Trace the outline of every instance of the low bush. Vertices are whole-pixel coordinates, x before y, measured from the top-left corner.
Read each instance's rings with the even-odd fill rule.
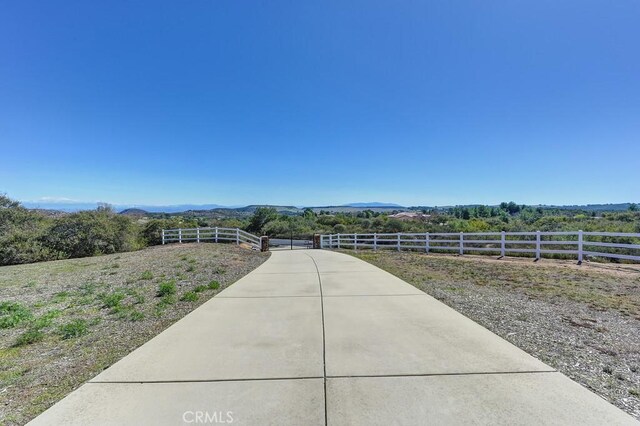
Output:
[[[207,286],[209,289],[216,290],[220,287],[220,283],[218,281],[214,280],[212,280]]]

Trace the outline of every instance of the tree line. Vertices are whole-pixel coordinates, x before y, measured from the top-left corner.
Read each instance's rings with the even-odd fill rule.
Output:
[[[505,202],[497,206],[468,206],[445,209],[425,209],[415,210],[419,215],[414,219],[401,219],[389,214],[367,210],[350,213],[314,212],[311,208],[298,215],[281,214],[274,208],[260,207],[248,218],[213,218],[173,215],[160,218],[138,218],[117,214],[109,205],[101,205],[95,210],[52,216],[40,211],[27,209],[6,196],[0,195],[0,265],[6,265],[108,254],[136,250],[161,243],[161,229],[215,226],[240,228],[257,235],[285,238],[308,238],[315,233],[347,233],[448,232],[533,231],[596,231],[640,233],[640,213],[636,205],[631,205],[628,212],[592,212],[541,208]]]

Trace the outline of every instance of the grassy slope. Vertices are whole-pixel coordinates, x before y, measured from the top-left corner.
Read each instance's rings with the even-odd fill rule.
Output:
[[[5,321],[0,336],[0,424],[23,424],[89,379],[155,335],[264,261],[269,255],[246,250],[232,245],[190,244],[155,247],[141,251],[99,257],[46,262],[36,264],[0,267],[0,312],[0,326]],[[166,287],[167,296],[158,296],[160,287]],[[36,340],[21,344],[21,340]]]
[[[435,297],[582,384],[640,419],[640,265],[587,264],[578,267],[573,262],[545,260],[535,263],[527,259],[505,259],[500,261],[484,256],[425,255],[416,253],[360,252],[356,256],[388,271]]]

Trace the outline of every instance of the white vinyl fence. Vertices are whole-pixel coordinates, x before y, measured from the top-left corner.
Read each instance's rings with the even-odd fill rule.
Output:
[[[176,242],[180,243],[187,242],[232,242],[237,244],[244,243],[248,243],[260,248],[260,238],[243,230],[236,228],[205,227],[201,228],[189,228],[167,229],[162,229],[162,244]]]
[[[531,255],[538,259],[546,255],[561,255],[577,259],[580,264],[585,257],[621,259],[640,262],[640,233],[582,232],[494,232],[472,233],[388,233],[366,234],[342,234],[320,235],[320,248],[369,249],[375,250],[384,249],[447,253],[452,252],[462,255],[466,253],[475,253],[494,254],[503,257],[509,254]]]

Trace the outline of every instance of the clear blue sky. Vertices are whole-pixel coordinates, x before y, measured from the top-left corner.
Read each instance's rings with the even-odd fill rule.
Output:
[[[640,4],[637,0],[429,1],[189,1],[76,1],[42,2],[21,0],[0,2],[0,191],[20,200],[38,200],[46,197],[118,203],[159,204],[198,203],[240,204],[257,203],[319,205],[361,201],[384,201],[410,205],[515,202],[561,204],[640,201]]]

